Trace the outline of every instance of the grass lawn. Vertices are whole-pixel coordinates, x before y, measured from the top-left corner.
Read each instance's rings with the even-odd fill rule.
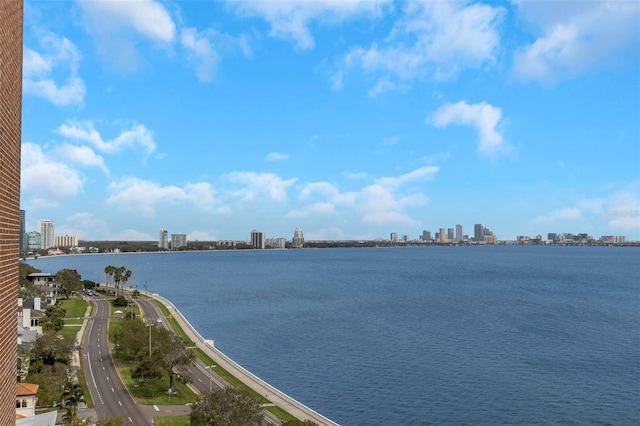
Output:
[[[190,416],[170,416],[168,417],[158,417],[154,418],[154,424],[157,426],[190,426]]]
[[[113,358],[116,364],[118,370],[125,384],[138,403],[149,405],[179,405],[196,402],[197,396],[184,384],[180,382],[178,378],[174,376],[174,384],[176,393],[172,395],[168,395],[165,393],[169,387],[169,377],[165,375],[161,380],[154,382],[136,383],[131,377],[131,370],[135,367],[135,363],[113,353]]]
[[[84,320],[80,319],[64,319],[64,325],[67,326],[80,326],[83,324]]]
[[[86,312],[88,304],[85,300],[75,299],[63,299],[60,304],[66,311],[65,318],[83,318]]]
[[[57,334],[63,335],[65,338],[71,340],[72,342],[75,341],[76,336],[80,329],[80,325],[77,326],[63,327]]]

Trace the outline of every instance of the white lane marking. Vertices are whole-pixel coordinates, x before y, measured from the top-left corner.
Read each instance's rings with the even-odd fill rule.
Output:
[[[122,406],[122,405],[121,401],[118,401],[119,405]]]
[[[133,423],[133,419],[132,421],[131,417],[128,417],[128,418],[131,423]]]
[[[93,375],[92,366],[90,360],[89,354],[87,354],[87,362],[89,366],[89,371],[95,388],[99,398],[102,404],[104,404],[102,397],[96,383],[94,373]]]
[[[157,405],[153,405],[153,407],[155,410],[156,411],[160,411]]]
[[[115,393],[114,388],[111,388],[112,392]]]

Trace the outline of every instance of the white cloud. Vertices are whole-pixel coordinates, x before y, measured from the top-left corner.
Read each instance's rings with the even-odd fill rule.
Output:
[[[607,197],[603,202],[605,218],[608,220],[608,228],[615,232],[626,231],[633,231],[640,232],[640,182],[633,182],[625,188],[614,192]]]
[[[376,17],[380,15],[385,4],[389,3],[389,0],[325,0],[303,1],[283,0],[279,1],[230,1],[229,4],[240,14],[244,16],[264,18],[271,25],[270,35],[282,39],[293,41],[297,49],[312,49],[315,45],[314,38],[309,27],[314,22],[331,25],[338,24],[357,17]]]
[[[135,123],[132,125],[130,130],[123,130],[116,138],[109,140],[104,140],[100,134],[95,128],[93,122],[87,121],[68,120],[66,123],[61,125],[57,130],[58,133],[68,138],[87,142],[91,144],[100,151],[110,154],[114,154],[126,149],[130,149],[136,146],[142,147],[146,155],[150,154],[157,148],[153,138],[153,133],[143,125]]]
[[[98,52],[108,67],[124,71],[134,71],[138,66],[139,60],[137,36],[150,41],[156,46],[169,48],[175,39],[176,26],[166,8],[158,2],[153,0],[119,1],[100,1],[76,1],[83,13],[82,17],[87,31],[93,36]]]
[[[427,203],[428,199],[421,191],[419,183],[433,179],[439,170],[437,166],[425,166],[402,175],[394,177],[382,177],[374,180],[373,184],[368,185],[359,190],[347,192],[341,192],[338,186],[328,182],[315,182],[307,184],[300,190],[300,200],[309,203],[291,213],[289,217],[308,217],[318,214],[326,215],[333,214],[344,216],[355,212],[360,216],[363,223],[378,225],[397,223],[409,226],[420,224],[406,212],[410,208]]]
[[[107,203],[117,205],[124,210],[136,211],[148,216],[154,215],[157,205],[165,203],[177,204],[182,203],[188,203],[206,210],[212,208],[215,202],[214,191],[210,184],[203,182],[186,185],[182,188],[172,185],[163,186],[157,183],[143,180],[133,177],[128,177],[111,183],[108,188],[111,195],[107,198]]]
[[[132,28],[138,33],[152,40],[168,43],[174,41],[175,31],[175,24],[164,6],[153,0],[117,1],[79,1],[78,3],[85,12],[92,17],[92,24],[101,25],[111,30],[115,29]]]
[[[223,180],[230,183],[234,186],[230,189],[228,194],[233,198],[239,199],[246,201],[265,198],[278,201],[284,201],[287,197],[287,191],[297,180],[296,178],[285,180],[274,174],[270,173],[240,172],[234,172],[223,176]]]
[[[41,54],[24,46],[23,61],[23,89],[24,93],[41,97],[46,99],[55,105],[63,106],[74,105],[82,103],[86,94],[86,88],[84,82],[78,75],[79,64],[81,56],[76,46],[68,39],[52,33],[46,33],[38,40],[43,50]],[[53,75],[54,71],[58,74],[63,73],[68,75],[63,82],[55,81]]]
[[[559,210],[553,211],[547,214],[536,217],[533,221],[534,224],[553,224],[561,221],[568,220],[576,220],[581,218],[582,216],[581,210],[577,208],[564,208]]]
[[[220,61],[220,56],[212,46],[211,42],[206,34],[197,32],[196,28],[183,28],[181,34],[181,42],[183,46],[191,52],[190,56],[192,61],[197,63],[196,70],[197,76],[200,81],[212,81]]]
[[[504,8],[477,3],[467,5],[459,2],[429,1],[403,3],[402,17],[397,21],[387,38],[379,42],[374,42],[368,47],[356,47],[344,57],[342,65],[337,73],[342,83],[344,71],[357,66],[368,73],[382,73],[383,75],[369,92],[369,96],[374,96],[396,87],[389,76],[394,76],[404,80],[428,77],[436,79],[445,79],[453,77],[461,70],[468,67],[477,68],[494,62],[500,41],[498,28],[504,14]],[[333,88],[341,88],[343,84],[337,85]]]
[[[636,1],[570,2],[542,2],[520,1],[517,5],[518,14],[526,20],[541,28],[541,35],[531,44],[515,52],[513,69],[517,76],[526,80],[537,80],[548,83],[553,82],[561,78],[575,75],[597,62],[613,60],[613,64],[605,64],[614,67],[618,64],[633,58],[635,64],[639,58],[640,31],[638,25],[640,21],[640,4]],[[620,57],[614,58],[617,53]]]
[[[391,188],[378,184],[365,187],[359,194],[357,209],[362,215],[362,219],[365,224],[383,225],[396,223],[408,226],[417,226],[420,222],[410,217],[405,211],[407,207],[426,204],[427,198],[422,194],[415,194],[404,196],[401,194],[395,194]]]
[[[478,151],[483,154],[492,156],[500,151],[508,150],[502,135],[497,128],[500,124],[502,117],[502,112],[500,108],[491,105],[485,102],[474,104],[469,104],[465,101],[461,101],[455,104],[448,103],[439,108],[427,122],[431,122],[437,127],[446,127],[451,124],[467,125],[473,127],[478,131],[480,138],[480,142],[478,146]]]
[[[201,231],[195,230],[187,234],[187,240],[190,241],[215,241],[219,239],[214,235],[206,231]]]
[[[22,144],[21,175],[21,188],[22,196],[29,208],[33,208],[59,205],[66,199],[74,196],[81,192],[83,185],[83,179],[77,170],[71,168],[67,165],[52,159],[50,155],[45,154],[39,145],[26,142]]]
[[[125,241],[157,241],[157,236],[153,236],[147,233],[142,232],[132,229],[126,229],[117,233],[113,234],[110,240]]]
[[[109,172],[104,162],[104,160],[101,156],[96,154],[92,149],[86,146],[79,146],[64,144],[56,149],[57,156],[67,161],[77,165],[100,168],[107,175]]]
[[[390,187],[396,187],[408,182],[418,180],[432,180],[438,172],[440,168],[437,166],[425,166],[400,176],[394,177],[386,177],[380,178],[376,180],[376,184],[378,184]]]
[[[271,152],[266,156],[266,160],[271,162],[282,161],[289,161],[290,158],[288,154],[286,154],[275,152]]]

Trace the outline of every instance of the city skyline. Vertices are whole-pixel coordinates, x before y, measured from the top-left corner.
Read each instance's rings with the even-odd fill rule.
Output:
[[[22,208],[26,210],[26,230],[35,229],[39,217],[55,221],[57,234],[78,236],[81,240],[157,240],[159,228],[180,230],[190,240],[233,240],[255,229],[290,240],[292,228],[302,228],[308,240],[348,240],[388,238],[390,232],[417,237],[424,230],[454,229],[460,222],[471,237],[474,223],[487,223],[500,239],[557,232],[585,232],[593,236],[626,235],[628,240],[640,240],[640,136],[637,76],[640,59],[640,6],[636,1],[473,3],[370,1],[335,2],[172,2],[148,0],[133,2],[26,2],[25,10],[23,85]]]

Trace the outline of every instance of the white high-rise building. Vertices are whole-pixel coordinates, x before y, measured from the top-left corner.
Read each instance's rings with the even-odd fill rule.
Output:
[[[301,228],[296,228],[294,232],[294,233],[292,241],[292,247],[295,248],[302,248],[304,244],[304,239],[303,232]]]
[[[47,249],[53,247],[55,243],[54,239],[55,233],[55,225],[53,221],[49,220],[39,220],[37,223],[37,231],[41,236],[41,243],[42,249]]]
[[[159,238],[158,247],[162,249],[167,250],[169,249],[169,245],[168,232],[166,229],[160,229],[159,234]]]
[[[187,235],[185,234],[171,234],[171,250],[176,250],[182,247],[186,247],[187,245]]]

